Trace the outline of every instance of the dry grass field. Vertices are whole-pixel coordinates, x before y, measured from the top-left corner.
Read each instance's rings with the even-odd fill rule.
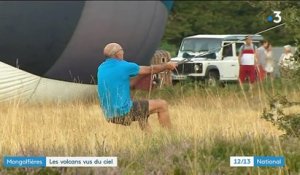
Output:
[[[195,89],[173,98],[167,99],[170,103],[169,108],[171,115],[174,130],[168,131],[160,128],[156,116],[151,116],[150,121],[153,131],[153,135],[147,135],[139,130],[138,124],[134,123],[129,127],[110,124],[105,121],[97,100],[86,103],[80,102],[44,104],[23,104],[16,101],[0,105],[0,157],[7,155],[54,156],[118,156],[118,168],[65,168],[44,170],[40,169],[24,169],[20,170],[10,169],[2,169],[3,174],[11,174],[22,171],[40,174],[84,174],[88,172],[92,174],[275,174],[300,173],[299,166],[300,155],[299,140],[290,140],[288,145],[286,141],[282,142],[279,136],[283,133],[270,123],[260,118],[263,108],[267,106],[267,94],[258,88],[254,92],[230,90]],[[236,155],[282,155],[286,156],[286,167],[282,168],[229,168],[229,156]],[[300,101],[300,90],[283,90],[289,99]],[[153,97],[163,97],[169,94],[162,95],[154,91]],[[300,107],[295,107],[294,111],[300,111]]]

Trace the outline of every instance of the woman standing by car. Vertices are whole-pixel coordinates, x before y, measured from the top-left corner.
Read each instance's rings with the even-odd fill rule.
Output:
[[[270,43],[269,42],[265,50],[266,60],[266,64],[264,70],[265,68],[266,76],[272,78],[273,78],[274,64],[272,51],[272,47]]]

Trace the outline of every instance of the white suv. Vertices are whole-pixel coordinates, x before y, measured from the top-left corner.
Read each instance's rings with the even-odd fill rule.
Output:
[[[244,44],[244,40],[247,35],[233,34],[235,35],[197,35],[184,38],[181,44],[177,57],[170,59],[173,61],[178,62],[182,62],[182,64],[179,64],[178,68],[172,72],[172,78],[173,82],[176,81],[185,80],[188,78],[199,80],[205,80],[209,85],[214,86],[218,84],[218,82],[231,81],[237,81],[239,76],[239,70],[238,55],[240,47]],[[252,35],[253,43],[255,45],[258,47],[259,43],[264,38],[260,35]]]

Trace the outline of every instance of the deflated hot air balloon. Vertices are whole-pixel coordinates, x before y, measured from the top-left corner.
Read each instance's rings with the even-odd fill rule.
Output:
[[[95,84],[97,67],[103,61],[104,57],[102,54],[103,47],[110,42],[116,42],[121,44],[126,51],[125,58],[129,61],[147,65],[158,46],[163,35],[168,13],[172,5],[172,1],[16,1],[1,1],[0,7],[0,101],[9,100],[15,98],[27,100],[62,99],[70,99],[76,96],[81,98],[96,94],[96,90],[95,85],[84,85],[87,84]]]

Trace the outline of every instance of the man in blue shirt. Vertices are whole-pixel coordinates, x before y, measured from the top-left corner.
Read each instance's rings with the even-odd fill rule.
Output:
[[[158,73],[167,70],[172,70],[176,68],[177,64],[172,62],[151,66],[140,66],[134,63],[123,60],[124,51],[120,45],[116,43],[110,43],[104,47],[104,54],[106,59],[98,68],[97,79],[98,77],[98,93],[101,107],[107,121],[128,126],[134,121],[138,121],[141,129],[150,132],[151,128],[147,121],[150,114],[157,113],[160,124],[164,127],[171,128],[171,123],[168,110],[167,101],[158,99],[152,100],[146,100],[132,101],[130,94],[130,87],[134,80],[132,79],[138,75],[144,75]]]

